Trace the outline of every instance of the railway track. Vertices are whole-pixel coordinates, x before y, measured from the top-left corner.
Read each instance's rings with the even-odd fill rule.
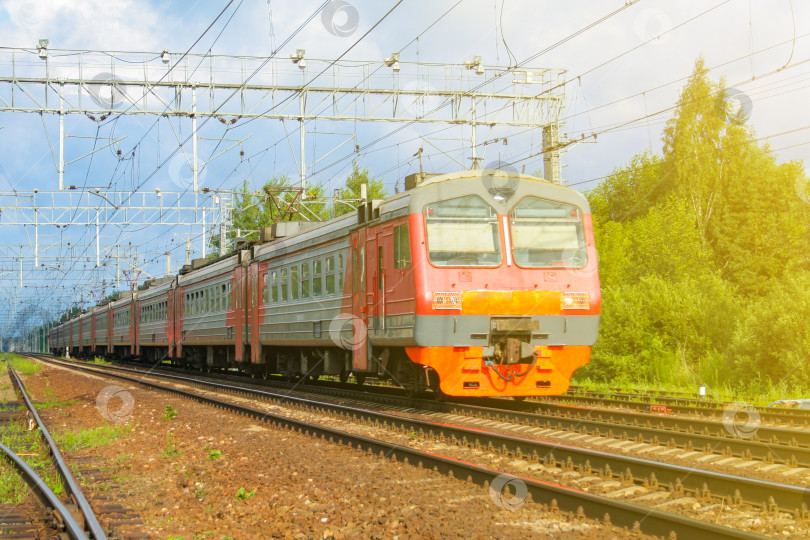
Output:
[[[761,425],[757,429],[757,433],[748,438],[735,436],[722,421],[615,410],[604,410],[535,402],[516,403],[511,400],[490,399],[481,401],[489,406],[472,405],[466,400],[437,402],[430,399],[415,399],[407,397],[401,389],[389,387],[364,387],[365,391],[360,393],[351,385],[323,382],[314,385],[268,380],[262,384],[287,389],[297,389],[344,399],[359,399],[396,407],[415,407],[440,413],[481,418],[487,420],[617,439],[719,455],[726,457],[735,456],[743,459],[763,461],[767,464],[782,464],[792,467],[810,467],[810,431]],[[198,377],[205,377],[198,372],[169,368],[175,371]],[[241,376],[225,375],[225,379],[240,382],[247,380]]]
[[[229,392],[254,400],[261,399],[315,412],[343,421],[350,419],[375,427],[456,444],[460,447],[486,449],[499,455],[542,462],[547,468],[553,466],[606,480],[611,479],[632,485],[669,486],[675,495],[691,491],[705,501],[713,496],[738,503],[745,501],[762,506],[764,511],[773,513],[780,508],[796,514],[798,520],[809,517],[802,505],[807,494],[805,490],[792,486],[675,466],[634,458],[461,427],[300,398],[284,394],[173,375],[153,373],[149,375],[167,378],[177,384],[192,385],[210,392]],[[405,459],[481,483],[490,481],[502,472],[485,467],[479,467],[445,456],[421,452],[412,448],[337,430],[331,427],[307,422],[204,395],[143,380],[144,374],[128,368],[106,366],[100,368],[70,363],[70,367],[101,373],[225,408],[321,437]],[[587,515],[600,517],[609,512],[612,523],[631,526],[638,520],[644,533],[666,535],[673,531],[681,538],[751,537],[748,533],[581,491],[521,477],[535,501],[557,500],[561,508],[574,511],[582,507]]]
[[[672,412],[686,416],[704,418],[722,418],[729,403],[701,401],[697,399],[669,398],[658,396],[628,394],[624,396],[619,395],[598,393],[585,395],[573,394],[567,394],[537,398],[538,402],[583,405],[594,407],[611,407],[639,412],[645,411],[653,405],[663,405]],[[758,407],[749,406],[759,414],[759,419],[764,423],[778,425],[799,426],[805,428],[810,428],[810,410],[802,409]]]
[[[22,458],[5,445],[0,444],[0,450],[7,461],[14,468],[40,501],[44,509],[44,527],[41,532],[47,534],[49,530],[59,534],[63,533],[74,539],[87,539],[104,540],[107,536],[54,440],[35,408],[22,382],[9,363],[8,373],[12,383],[26,408],[26,415],[37,427],[52,459],[55,469],[61,478],[65,491],[72,501],[71,505],[65,505],[49,486]],[[12,523],[1,522],[2,529],[11,531],[25,529],[43,521],[42,514],[37,514],[27,521],[21,514],[11,512],[2,519],[11,519]]]

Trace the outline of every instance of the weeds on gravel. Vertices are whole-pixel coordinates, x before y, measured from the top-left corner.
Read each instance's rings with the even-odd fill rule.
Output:
[[[131,426],[124,424],[116,424],[114,425],[104,425],[79,431],[54,434],[54,438],[61,449],[67,452],[107,445],[117,438],[127,435],[132,430]]]
[[[56,407],[60,407],[59,408],[68,406],[73,405],[80,402],[77,400],[62,400],[50,399],[47,401],[34,403],[36,409],[39,410]]]
[[[19,475],[7,465],[5,459],[0,465],[0,501],[11,503],[17,503],[21,501],[23,496],[27,495],[27,487]]]
[[[171,431],[167,431],[166,439],[166,443],[164,448],[163,457],[169,459],[167,458],[177,457],[181,455],[181,453],[177,447],[174,437],[173,433]]]
[[[220,450],[212,450],[209,453],[208,458],[211,462],[222,456],[222,451]]]
[[[174,419],[179,413],[178,412],[171,404],[164,406],[164,409],[163,420],[167,420],[166,421]]]
[[[20,456],[45,482],[58,496],[64,489],[61,477],[55,473],[52,462],[41,438],[41,433],[38,429],[28,431],[21,422],[10,421],[0,434],[0,441]],[[9,466],[5,460],[0,460],[0,502],[20,502],[29,492],[27,487],[18,474]]]
[[[0,372],[8,371],[6,361],[9,360],[13,368],[19,375],[29,376],[41,370],[41,366],[37,363],[31,360],[12,353],[0,353]]]
[[[236,495],[236,499],[241,500],[246,500],[252,497],[256,494],[255,490],[248,492],[244,487],[240,487]]]
[[[94,359],[89,363],[100,365],[111,365],[111,362],[109,362],[103,358],[101,357],[94,357]]]

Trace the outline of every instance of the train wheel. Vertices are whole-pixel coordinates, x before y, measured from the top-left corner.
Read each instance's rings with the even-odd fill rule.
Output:
[[[427,379],[429,388],[431,389],[434,401],[441,402],[446,400],[448,396],[441,390],[440,385],[440,380],[438,374],[431,368],[425,368],[425,375]]]
[[[356,373],[355,375],[354,373],[355,379],[358,385],[362,385],[364,384],[366,379],[366,375],[362,373]]]
[[[338,376],[339,380],[342,384],[347,382],[349,378],[350,372],[348,371],[344,368],[343,370],[342,368]]]
[[[412,398],[421,390],[420,385],[419,375],[420,366],[418,366],[406,358],[406,359],[398,364],[397,375],[398,383],[406,389],[407,397]]]

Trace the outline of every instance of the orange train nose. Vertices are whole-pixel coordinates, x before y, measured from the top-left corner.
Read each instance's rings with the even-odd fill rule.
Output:
[[[589,362],[591,346],[538,346],[534,349],[538,360],[533,364],[487,365],[482,347],[412,347],[406,348],[407,353],[412,361],[430,367],[436,371],[440,379],[440,388],[446,395],[461,396],[503,396],[558,395],[568,390],[572,373]]]

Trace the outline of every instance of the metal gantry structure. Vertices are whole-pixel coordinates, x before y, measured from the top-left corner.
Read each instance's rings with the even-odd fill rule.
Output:
[[[296,155],[287,126],[288,121],[299,131],[296,164],[300,187],[305,190],[312,164],[307,161],[306,134],[309,121],[374,122],[459,125],[469,127],[469,166],[480,167],[478,129],[498,127],[524,128],[541,132],[545,179],[560,183],[560,135],[566,71],[542,68],[514,68],[485,65],[479,56],[454,64],[405,62],[396,53],[380,61],[332,61],[307,58],[304,49],[282,58],[246,56],[71,50],[51,49],[44,39],[37,48],[0,48],[0,112],[58,116],[58,150],[52,150],[56,172],[52,180],[33,191],[0,191],[0,225],[22,226],[34,230],[18,257],[31,259],[33,268],[41,267],[40,227],[85,226],[94,242],[86,242],[82,254],[95,254],[95,269],[114,256],[113,245],[101,246],[99,228],[108,223],[119,227],[188,225],[202,230],[201,255],[207,254],[206,229],[218,225],[222,241],[231,222],[235,193],[203,187],[199,151],[200,129],[210,121],[240,128],[258,119],[280,120],[285,126],[292,153]],[[65,153],[65,117],[81,114],[99,123],[120,116],[151,116],[191,124],[185,139],[176,134],[178,147],[186,158],[191,173],[186,191],[115,191],[112,186],[84,189],[65,182],[65,167],[99,150],[71,159]],[[121,144],[124,138],[108,138],[102,148]],[[242,144],[229,139],[222,153]],[[166,166],[170,156],[156,167]]]

